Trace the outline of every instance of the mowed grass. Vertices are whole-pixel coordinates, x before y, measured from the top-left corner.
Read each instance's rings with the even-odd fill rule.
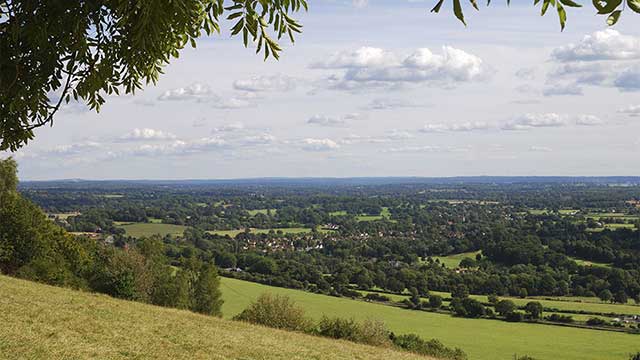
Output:
[[[121,223],[116,226],[123,229],[126,231],[126,234],[135,238],[146,237],[158,234],[162,236],[169,235],[178,236],[182,236],[184,231],[188,226],[176,225],[172,224],[152,223]]]
[[[481,251],[476,251],[474,252],[469,252],[449,255],[447,256],[437,256],[431,257],[435,260],[439,260],[440,263],[445,265],[447,268],[454,269],[458,267],[463,258],[470,258],[475,260],[477,254],[481,254]]]
[[[107,296],[80,292],[33,283],[4,276],[0,276],[0,353],[0,359],[203,359],[251,359],[270,360],[307,359],[330,360],[365,359],[381,360],[392,359],[408,360],[427,359],[413,354],[341,341],[276,330],[197,314],[186,311],[158,307],[145,304],[114,299]]]
[[[277,211],[277,209],[254,209],[252,210],[248,210],[246,211],[250,214],[248,215],[254,216],[258,214],[262,214],[266,215],[270,212],[275,215]]]
[[[609,264],[591,261],[585,260],[580,259],[572,257],[568,257],[570,259],[577,263],[578,265],[592,267],[611,267],[611,265]]]
[[[222,280],[222,289],[225,302],[223,309],[226,317],[230,317],[240,312],[261,293],[268,292],[287,295],[304,308],[311,317],[318,318],[324,314],[349,318],[383,320],[396,334],[415,333],[426,338],[437,338],[446,345],[460,347],[466,352],[472,360],[511,360],[514,354],[522,355],[527,354],[539,360],[590,360],[615,359],[626,360],[631,352],[640,350],[640,336],[631,334],[525,323],[511,323],[495,320],[484,320],[457,318],[450,315],[408,310],[384,305],[314,294],[296,290],[278,288],[227,278]]]

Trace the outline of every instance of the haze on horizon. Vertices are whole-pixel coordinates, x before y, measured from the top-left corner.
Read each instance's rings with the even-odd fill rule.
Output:
[[[507,7],[497,3],[475,15],[469,12],[467,29],[448,14],[430,15],[430,1],[407,1],[317,1],[301,19],[305,29],[294,46],[286,45],[280,61],[264,60],[225,34],[198,41],[198,49],[189,49],[171,63],[158,85],[136,95],[109,99],[99,115],[78,104],[67,105],[57,116],[54,127],[39,129],[35,140],[13,155],[18,160],[22,180],[65,179],[217,179],[271,177],[366,177],[407,176],[430,177],[487,175],[526,176],[565,175],[640,175],[640,31],[629,17],[609,29],[601,17],[592,16],[590,9],[570,11],[568,28],[561,33],[555,16],[541,18],[530,4]]]

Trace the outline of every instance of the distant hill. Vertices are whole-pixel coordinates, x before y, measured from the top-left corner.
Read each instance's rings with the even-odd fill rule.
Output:
[[[324,359],[328,360],[347,359],[429,359],[415,355],[342,341],[277,330],[200,315],[186,311],[158,307],[145,304],[114,299],[109,297],[39,284],[0,275],[0,359],[232,359],[258,359],[262,360],[281,359]]]

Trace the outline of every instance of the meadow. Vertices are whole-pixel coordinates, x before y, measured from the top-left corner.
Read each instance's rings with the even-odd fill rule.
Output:
[[[444,314],[407,310],[391,306],[309,293],[296,290],[272,287],[223,277],[221,287],[225,301],[223,312],[225,317],[229,318],[240,312],[261,293],[268,292],[287,295],[303,307],[311,317],[318,318],[324,314],[334,316],[382,320],[397,334],[414,333],[426,338],[435,338],[441,340],[445,345],[460,347],[474,360],[485,360],[512,359],[515,354],[522,355],[527,354],[539,360],[590,360],[615,359],[626,360],[629,354],[640,349],[640,335],[526,323],[512,323],[496,320],[483,320],[459,318]]]
[[[116,226],[125,230],[127,235],[137,238],[141,237],[150,236],[158,234],[162,236],[169,235],[178,236],[182,236],[184,231],[188,227],[186,226],[169,224],[165,224],[153,222],[151,223],[122,223],[116,224]]]
[[[467,258],[476,259],[476,255],[481,253],[479,250],[474,252],[470,252],[448,255],[450,256],[437,256],[431,257],[435,260],[437,259],[440,263],[445,265],[447,268],[454,269],[458,267],[463,258]]]
[[[305,360],[309,359],[326,360],[364,359],[379,360],[393,359],[404,360],[430,359],[405,352],[283,331],[197,314],[191,312],[114,299],[107,296],[48,286],[4,276],[0,276],[0,350],[0,359],[104,359],[108,360],[125,359],[216,359]]]

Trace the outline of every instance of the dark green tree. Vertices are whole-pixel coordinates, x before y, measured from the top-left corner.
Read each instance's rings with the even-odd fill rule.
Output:
[[[215,266],[211,265],[205,265],[201,271],[200,271],[193,287],[192,311],[209,315],[218,316],[222,316],[222,307],[223,301],[221,297],[222,295],[220,289],[220,280]]]

